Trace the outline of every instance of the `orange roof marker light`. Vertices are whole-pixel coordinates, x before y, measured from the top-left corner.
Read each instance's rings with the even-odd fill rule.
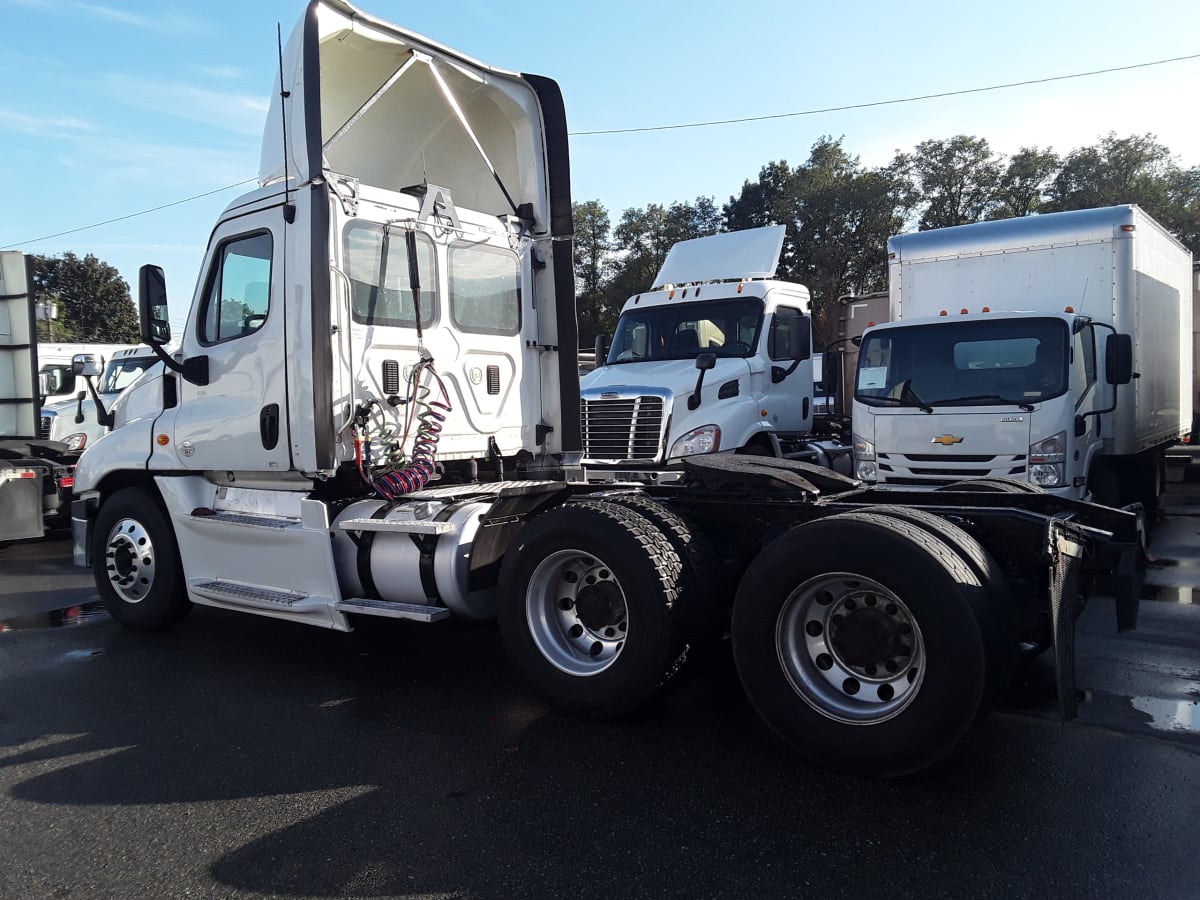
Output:
[[[740,294],[743,292],[744,288],[744,283],[739,283],[737,289],[737,293]]]
[[[990,313],[990,307],[986,306],[985,306],[981,308],[981,312],[984,313]]]
[[[960,310],[960,314],[964,315],[969,313],[969,311],[967,308],[963,308]]]
[[[1070,314],[1075,312],[1073,306],[1069,305],[1064,308],[1064,312]]]
[[[941,316],[947,316],[948,314],[947,310],[941,310],[939,314]]]

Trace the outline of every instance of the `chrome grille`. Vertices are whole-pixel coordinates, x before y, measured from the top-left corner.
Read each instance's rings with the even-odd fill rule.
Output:
[[[878,464],[881,481],[889,484],[919,486],[934,486],[947,485],[965,479],[985,477],[1003,477],[1024,476],[1027,468],[1026,454],[1008,455],[923,454],[893,454],[879,453]]]
[[[661,460],[663,434],[666,423],[663,398],[655,396],[641,396],[615,399],[581,400],[581,426],[583,439],[584,461],[607,462],[611,463],[628,462],[653,463]]]

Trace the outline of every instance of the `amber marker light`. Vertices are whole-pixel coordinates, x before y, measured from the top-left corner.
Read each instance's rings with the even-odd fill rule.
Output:
[[[165,434],[160,434],[156,436],[156,443],[160,446],[164,447],[168,445],[170,441],[169,436]]]
[[[1074,313],[1075,309],[1074,311],[1074,307],[1069,305],[1065,307],[1064,312],[1067,313]]]
[[[990,313],[990,307],[984,306],[981,310],[982,313]]]

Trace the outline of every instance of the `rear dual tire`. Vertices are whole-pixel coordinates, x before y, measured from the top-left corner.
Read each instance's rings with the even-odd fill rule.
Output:
[[[974,722],[988,692],[987,646],[996,624],[982,621],[975,610],[990,603],[978,574],[943,538],[922,524],[872,512],[843,513],[796,527],[765,547],[747,569],[735,599],[731,629],[735,662],[750,700],[767,724],[811,762],[840,771],[870,776],[897,776],[930,766],[952,751]]]

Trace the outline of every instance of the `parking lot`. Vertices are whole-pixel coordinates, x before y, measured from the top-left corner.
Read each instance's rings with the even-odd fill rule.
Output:
[[[180,626],[162,636],[124,632],[96,607],[89,573],[71,567],[69,543],[63,539],[11,546],[0,555],[0,726],[0,897],[343,897],[356,896],[465,897],[840,897],[1194,897],[1200,894],[1200,860],[1194,851],[1200,794],[1200,490],[1180,453],[1175,463],[1137,633],[1116,636],[1110,602],[1098,597],[1079,620],[1079,684],[1086,692],[1077,723],[1058,724],[1050,662],[1040,658],[1025,666],[999,711],[986,718],[950,761],[930,773],[890,783],[831,775],[801,763],[758,723],[726,658],[633,723],[594,723],[553,714],[509,670],[492,627],[367,621],[350,636],[198,607]]]

